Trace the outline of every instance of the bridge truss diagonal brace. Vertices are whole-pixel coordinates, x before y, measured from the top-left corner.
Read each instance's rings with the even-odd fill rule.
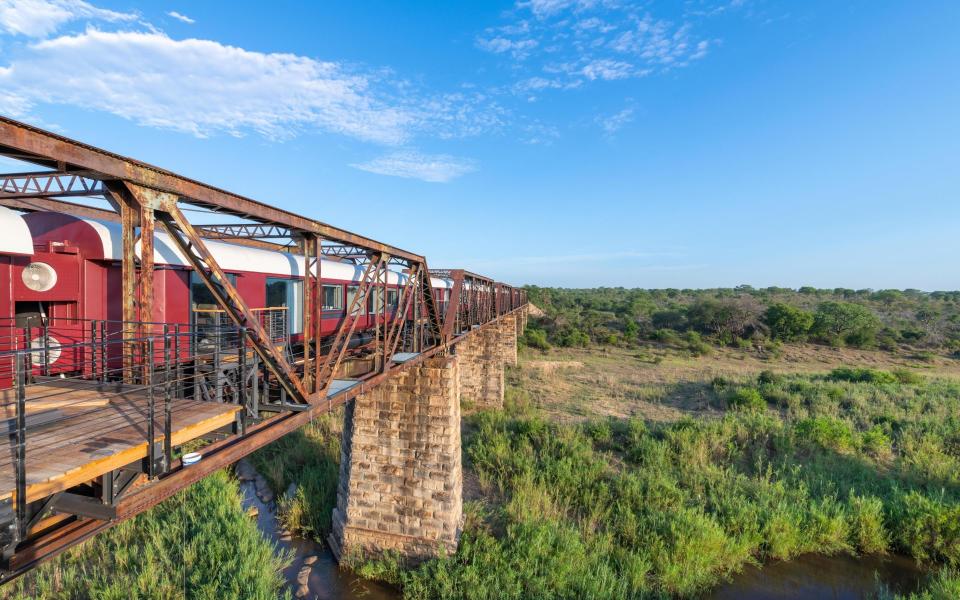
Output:
[[[425,259],[420,265],[420,271],[422,275],[419,282],[419,295],[427,312],[428,325],[431,333],[431,345],[439,344],[447,341],[443,338],[442,331],[442,321],[439,309],[431,283],[430,270]]]
[[[370,259],[361,278],[360,283],[334,338],[321,366],[316,384],[317,393],[316,397],[318,402],[325,400],[330,386],[346,352],[363,307],[366,306],[368,294],[380,274],[381,270],[385,270],[389,257],[381,254],[374,254]]]
[[[219,306],[237,326],[246,329],[249,343],[294,402],[298,404],[305,404],[307,395],[301,379],[283,355],[274,345],[265,329],[229,280],[204,243],[177,205],[178,198],[174,195],[131,184],[124,184],[141,205],[156,211],[157,217],[183,255],[210,291]]]

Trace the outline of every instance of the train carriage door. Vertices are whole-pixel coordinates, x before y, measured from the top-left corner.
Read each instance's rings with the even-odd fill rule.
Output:
[[[303,330],[302,280],[267,277],[266,282],[266,307],[274,309],[281,308],[286,308],[286,326],[288,335],[292,336],[302,334]]]

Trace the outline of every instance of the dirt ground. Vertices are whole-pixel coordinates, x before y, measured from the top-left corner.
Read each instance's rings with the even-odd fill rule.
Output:
[[[593,347],[585,349],[555,349],[545,352],[527,349],[521,351],[519,366],[508,373],[509,381],[527,393],[532,403],[553,417],[567,422],[605,416],[627,417],[634,416],[660,421],[676,420],[686,414],[705,416],[721,414],[721,406],[709,383],[718,376],[733,380],[751,379],[764,370],[785,373],[822,373],[838,366],[867,367],[877,369],[907,369],[937,377],[960,379],[960,361],[940,356],[923,359],[880,351],[843,349],[804,344],[783,346],[780,357],[762,356],[751,350],[716,348],[707,356],[693,357],[684,352],[655,345],[629,349],[609,347]]]

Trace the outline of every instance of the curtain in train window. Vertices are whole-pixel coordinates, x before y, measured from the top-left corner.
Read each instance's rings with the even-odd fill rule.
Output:
[[[382,314],[382,300],[383,296],[381,287],[372,288],[368,293],[368,303],[367,311],[371,314]]]
[[[347,311],[352,306],[359,289],[359,285],[350,285],[347,289],[347,298],[346,305]],[[360,307],[356,314],[358,316],[366,314],[366,308],[365,303],[361,303]],[[369,296],[369,287],[368,289],[368,298]]]
[[[342,286],[338,285],[322,285],[322,310],[326,311],[339,310],[343,310],[342,296]]]
[[[302,289],[302,280],[275,278],[266,278],[266,304],[268,308],[286,307],[288,315],[288,325],[290,334],[297,334],[303,332]]]

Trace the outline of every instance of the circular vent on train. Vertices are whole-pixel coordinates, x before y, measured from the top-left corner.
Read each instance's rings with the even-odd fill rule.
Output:
[[[62,347],[60,341],[53,336],[47,335],[45,345],[43,336],[36,337],[31,342],[31,360],[33,365],[44,367],[47,363],[47,357],[49,357],[49,364],[52,365],[57,362],[62,353]]]
[[[57,274],[53,267],[45,263],[39,262],[33,262],[24,268],[22,275],[23,282],[30,290],[38,292],[44,292],[50,290],[56,285],[57,279]]]

